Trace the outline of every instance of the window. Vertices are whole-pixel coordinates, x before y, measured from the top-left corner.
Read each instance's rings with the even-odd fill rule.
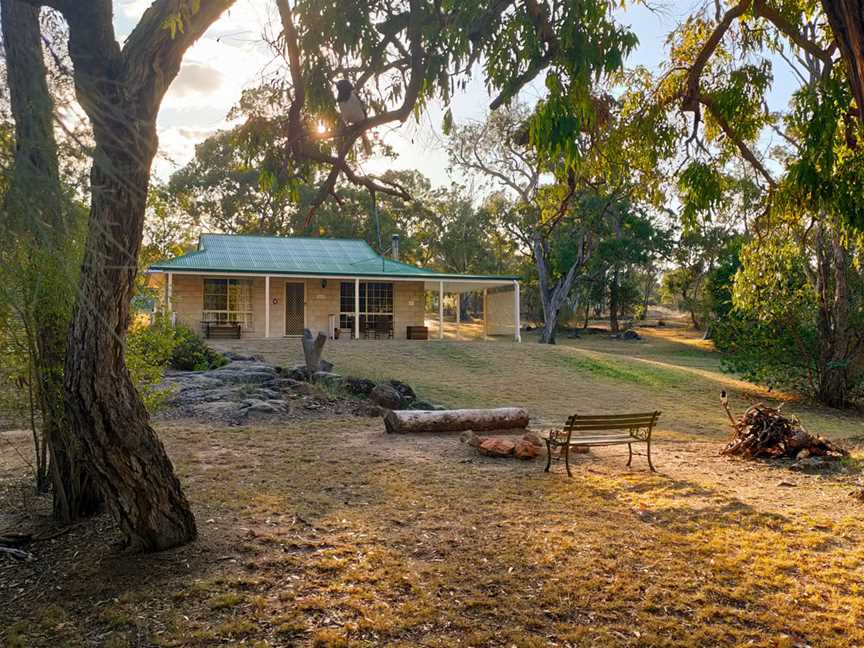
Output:
[[[393,284],[377,282],[360,282],[360,299],[359,307],[360,317],[360,329],[362,334],[366,334],[370,329],[383,329],[392,330],[393,322]],[[353,330],[355,310],[355,284],[351,282],[342,282],[340,289],[340,328],[349,328]]]
[[[203,320],[209,322],[238,322],[245,329],[252,329],[252,318],[251,295],[252,281],[245,279],[204,279],[203,298]]]

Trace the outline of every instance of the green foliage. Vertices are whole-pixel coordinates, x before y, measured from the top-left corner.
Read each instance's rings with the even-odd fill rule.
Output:
[[[205,371],[223,366],[228,363],[225,357],[209,348],[199,335],[184,325],[179,324],[174,327],[174,344],[168,363],[173,369],[189,371]]]
[[[749,379],[811,396],[827,404],[844,405],[862,395],[861,333],[864,322],[864,285],[859,264],[860,238],[845,237],[823,225],[814,225],[813,237],[796,235],[797,226],[774,226],[768,234],[743,246],[732,292],[733,308],[719,323],[715,332],[717,347],[726,353],[725,366]],[[850,262],[836,262],[848,256]]]
[[[814,372],[817,368],[811,361],[818,352],[818,341],[814,329],[802,326],[796,321],[786,323],[774,321],[768,322],[742,316],[740,313],[732,313],[715,324],[713,334],[716,347],[723,352],[722,366],[724,370],[738,374],[746,380],[773,388],[787,389],[802,394],[814,394]]]
[[[724,182],[722,176],[713,165],[698,161],[693,161],[678,175],[678,191],[683,207],[681,213],[682,221],[686,227],[696,227],[700,215],[711,215],[721,204],[724,197]]]
[[[227,363],[227,359],[206,346],[202,339],[192,330],[181,324],[173,326],[167,317],[157,317],[151,324],[141,318],[131,326],[127,337],[126,352],[126,365],[131,377],[148,409],[152,411],[159,408],[169,393],[160,387],[166,368],[193,371],[203,371],[221,366]]]
[[[795,95],[793,102],[794,109],[789,117],[789,127],[801,137],[800,156],[790,163],[784,185],[784,205],[805,206],[812,210],[821,210],[838,216],[856,228],[864,229],[864,155],[860,125],[848,109],[852,99],[850,89],[845,79],[833,77],[825,80],[815,88],[804,88]]]

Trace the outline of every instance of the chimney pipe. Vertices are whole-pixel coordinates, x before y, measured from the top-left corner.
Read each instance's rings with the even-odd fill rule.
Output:
[[[397,234],[393,234],[391,242],[391,258],[396,261],[400,261],[400,236]]]

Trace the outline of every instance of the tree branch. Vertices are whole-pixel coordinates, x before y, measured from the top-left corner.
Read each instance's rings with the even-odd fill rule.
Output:
[[[712,117],[717,123],[726,136],[734,143],[739,150],[741,154],[767,182],[772,189],[776,186],[776,182],[773,177],[764,166],[747,145],[733,129],[725,118],[717,109],[711,98],[701,92],[698,96],[699,102],[708,109]]]
[[[124,77],[131,91],[135,93],[148,115],[156,115],[165,92],[179,71],[183,55],[205,32],[236,0],[201,0],[197,11],[185,9],[174,0],[157,0],[147,9],[127,40],[123,49]],[[168,27],[172,19],[179,19],[183,23],[175,28]]]
[[[752,0],[742,0],[740,3],[727,10],[697,55],[687,74],[685,90],[682,99],[682,109],[685,111],[698,113],[700,100],[699,82],[705,67],[728,30],[734,21],[745,13],[750,7]]]

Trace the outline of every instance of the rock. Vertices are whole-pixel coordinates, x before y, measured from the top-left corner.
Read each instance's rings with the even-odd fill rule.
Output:
[[[363,378],[351,377],[345,377],[343,380],[343,386],[347,391],[353,395],[361,397],[368,397],[375,388],[375,383],[371,380]]]
[[[255,360],[255,357],[251,355],[246,355],[230,351],[227,351],[221,354],[231,361],[251,361]]]
[[[635,330],[629,329],[624,331],[621,335],[621,339],[626,340],[641,340],[641,337]]]
[[[308,381],[308,372],[304,366],[300,366],[292,368],[292,369],[282,373],[289,379],[300,382],[304,382]]]
[[[375,403],[385,408],[393,410],[401,409],[403,405],[403,398],[399,391],[391,385],[386,383],[379,383],[371,392],[369,398]]]
[[[196,416],[209,419],[220,420],[224,420],[235,417],[238,413],[238,404],[235,402],[212,402],[208,403],[202,403],[192,407],[192,413]]]
[[[478,448],[486,438],[480,437],[473,431],[469,430],[464,432],[460,436],[460,442],[465,443],[471,447]]]
[[[326,371],[319,371],[314,374],[312,382],[321,383],[330,387],[336,388],[341,386],[343,382],[343,377],[338,374]]]
[[[537,433],[529,432],[523,435],[522,440],[526,441],[537,447],[542,447],[544,444],[544,442]]]
[[[540,452],[539,447],[530,441],[523,438],[516,442],[514,452],[516,459],[529,460],[536,458]]]
[[[221,368],[207,372],[206,377],[212,379],[216,379],[226,383],[233,383],[248,384],[263,383],[274,380],[277,375],[273,367],[262,363],[244,362],[238,362],[234,361]]]
[[[395,380],[390,380],[389,385],[393,387],[401,396],[404,404],[410,403],[417,399],[417,396],[411,386],[405,383]]]
[[[506,457],[510,456],[514,453],[516,445],[511,441],[493,436],[482,441],[478,447],[481,454],[493,457]]]
[[[435,405],[428,401],[422,399],[418,399],[411,403],[411,409],[416,410],[435,410]]]
[[[292,379],[304,381],[308,381],[309,377],[307,368],[304,363],[303,365],[296,365],[291,369],[287,371],[283,370],[283,374]],[[331,373],[335,365],[325,360],[320,360],[319,365],[319,372],[324,372]]]

